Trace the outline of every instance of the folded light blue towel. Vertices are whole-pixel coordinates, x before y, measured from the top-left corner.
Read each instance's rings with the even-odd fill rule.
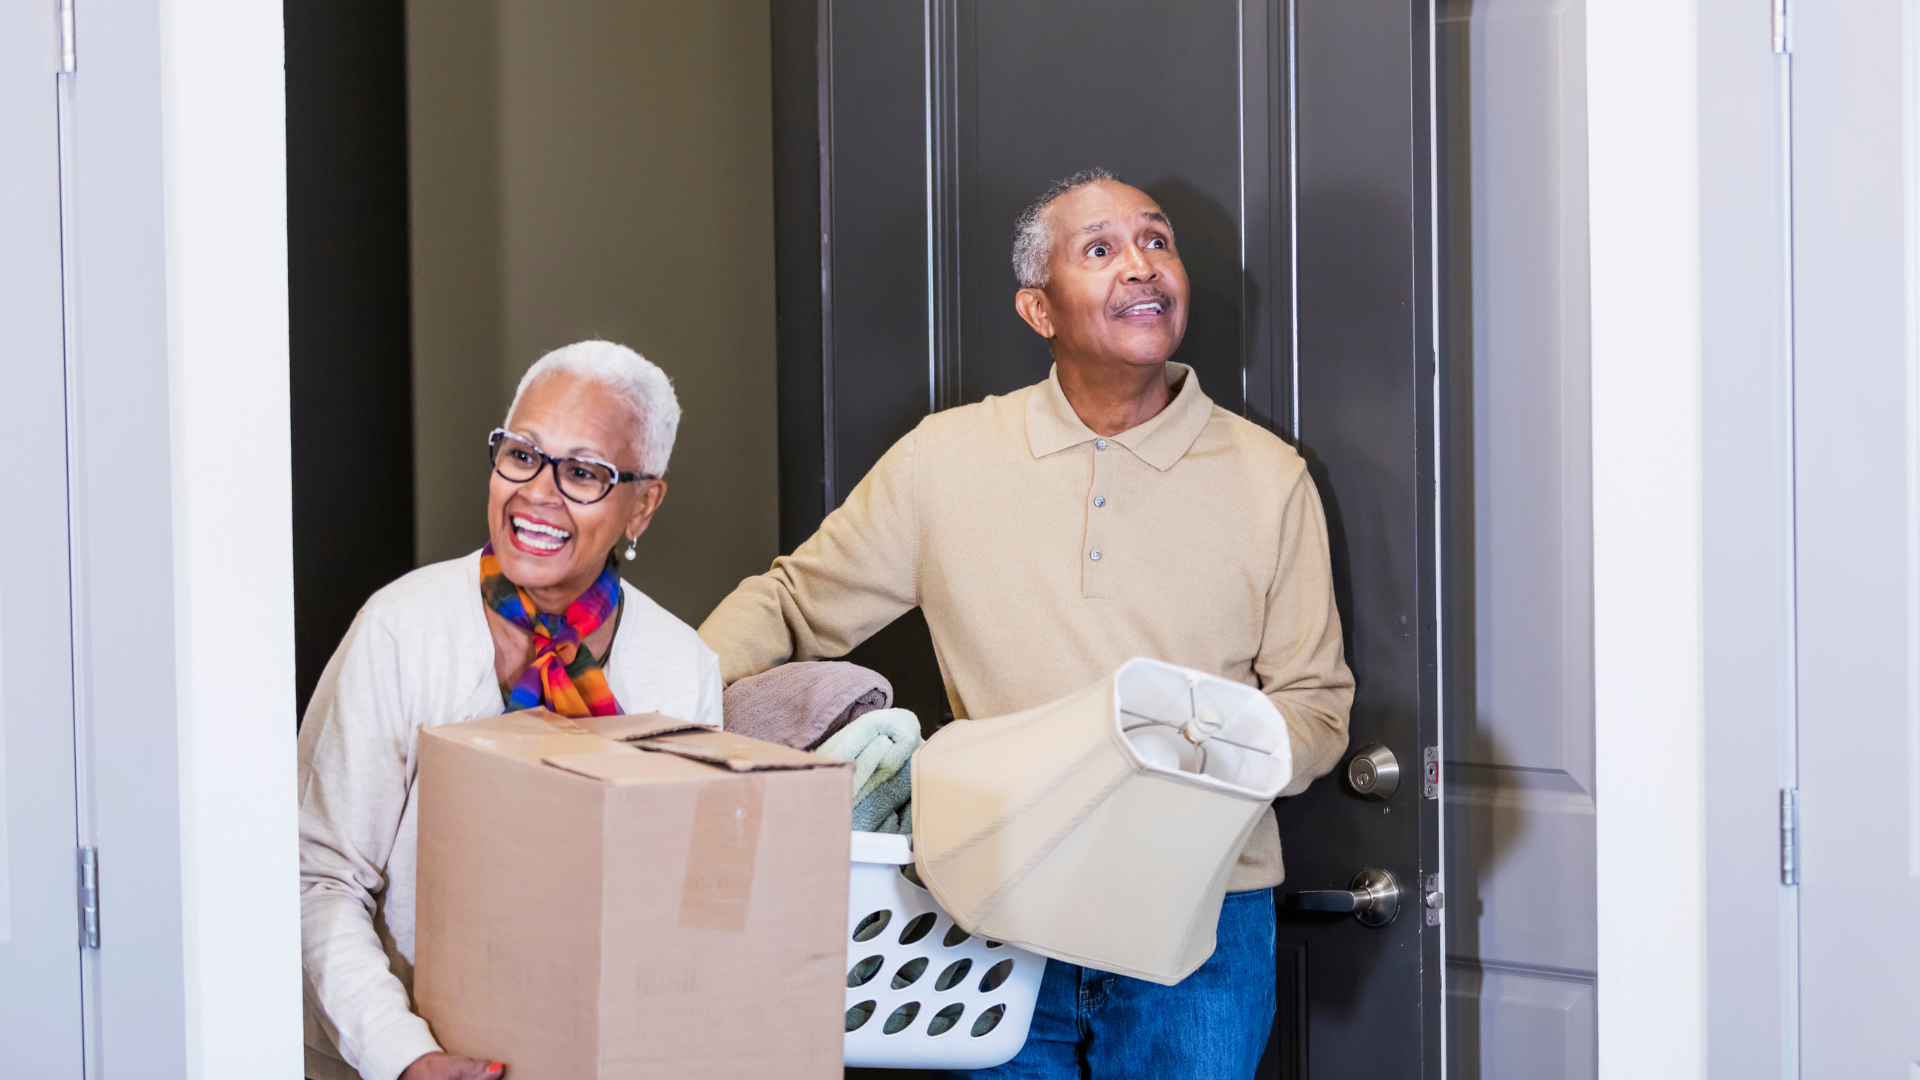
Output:
[[[814,750],[826,758],[855,762],[853,827],[860,831],[910,832],[910,811],[903,810],[910,797],[909,759],[922,742],[918,719],[910,710],[891,708],[867,712],[846,725]]]

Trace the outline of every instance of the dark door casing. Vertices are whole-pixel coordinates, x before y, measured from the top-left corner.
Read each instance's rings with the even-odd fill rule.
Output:
[[[1335,773],[1278,805],[1290,890],[1344,888],[1362,867],[1382,867],[1398,878],[1407,902],[1391,926],[1368,930],[1350,917],[1281,911],[1278,1012],[1262,1077],[1439,1076],[1442,929],[1419,901],[1439,867],[1439,805],[1421,782],[1426,749],[1439,744],[1435,455],[1441,383],[1435,354],[1429,6],[1394,0],[931,0],[775,0],[773,10],[782,549],[791,551],[923,415],[1043,380],[1050,364],[1044,345],[1015,316],[1009,251],[1015,214],[1052,180],[1098,165],[1147,190],[1168,211],[1193,283],[1192,320],[1178,359],[1193,366],[1208,396],[1293,441],[1308,460],[1326,506],[1348,658],[1358,679],[1351,747],[1382,741],[1399,758],[1405,779],[1386,803],[1362,800]],[[894,679],[902,703],[933,723],[945,704],[924,624],[914,612],[851,654]]]
[[[415,567],[410,276],[404,5],[393,0],[285,0],[290,385],[297,704],[303,713],[323,669],[369,595]]]

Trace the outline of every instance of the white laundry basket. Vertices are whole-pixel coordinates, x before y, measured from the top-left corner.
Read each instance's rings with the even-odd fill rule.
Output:
[[[852,872],[848,928],[847,1026],[844,1059],[848,1066],[937,1069],[988,1068],[1014,1058],[1027,1039],[1046,959],[1021,949],[968,936],[934,901],[930,893],[906,878],[900,869],[913,861],[907,836],[856,832],[852,834]]]

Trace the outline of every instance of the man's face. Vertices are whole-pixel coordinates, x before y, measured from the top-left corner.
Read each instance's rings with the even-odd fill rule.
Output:
[[[1053,202],[1048,212],[1054,236],[1048,283],[1018,306],[1035,330],[1050,338],[1055,359],[1132,366],[1158,365],[1169,359],[1180,344],[1186,326],[1189,283],[1165,214],[1144,192],[1119,182],[1100,182],[1077,188]]]

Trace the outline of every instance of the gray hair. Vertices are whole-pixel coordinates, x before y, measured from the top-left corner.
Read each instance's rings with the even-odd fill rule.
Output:
[[[1049,263],[1055,239],[1054,231],[1046,213],[1051,204],[1064,195],[1081,187],[1100,182],[1118,182],[1118,176],[1103,168],[1092,168],[1077,172],[1052,184],[1017,216],[1012,252],[1012,266],[1021,288],[1040,288],[1047,284],[1050,276]]]
[[[665,475],[682,412],[669,377],[656,365],[625,345],[599,340],[587,340],[553,350],[534,363],[521,378],[508,411],[508,423],[525,393],[535,382],[548,375],[569,374],[604,386],[632,411],[635,423],[633,448],[638,457],[638,471],[657,477]]]

